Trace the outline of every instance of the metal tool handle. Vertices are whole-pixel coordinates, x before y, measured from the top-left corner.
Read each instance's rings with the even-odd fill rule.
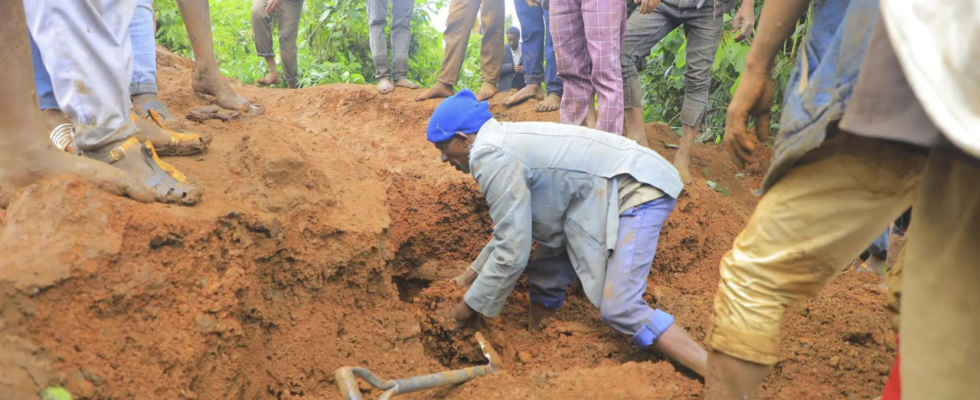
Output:
[[[342,396],[346,400],[363,400],[355,377],[360,377],[373,386],[386,391],[380,396],[380,400],[388,400],[394,395],[428,389],[448,385],[459,384],[480,376],[484,376],[502,370],[499,355],[478,331],[475,336],[482,350],[489,361],[487,365],[472,367],[414,377],[395,380],[385,380],[378,377],[368,370],[360,367],[343,367],[335,370],[335,379]]]

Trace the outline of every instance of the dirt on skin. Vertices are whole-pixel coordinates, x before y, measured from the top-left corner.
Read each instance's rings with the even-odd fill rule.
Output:
[[[386,378],[399,378],[483,363],[466,336],[432,319],[457,301],[462,291],[439,279],[460,273],[492,235],[487,206],[472,179],[439,162],[437,151],[423,137],[425,122],[438,101],[414,102],[412,90],[380,96],[374,86],[334,85],[295,90],[235,86],[243,95],[266,106],[266,115],[237,121],[182,122],[182,126],[214,134],[212,149],[203,155],[167,159],[208,190],[200,205],[189,208],[136,202],[102,193],[74,177],[53,177],[21,190],[0,220],[0,399],[31,399],[47,385],[64,385],[78,399],[338,399],[333,372],[339,366],[361,365]],[[573,289],[568,301],[542,333],[527,332],[527,285],[522,279],[499,317],[476,324],[501,355],[507,371],[458,386],[399,396],[408,399],[701,398],[702,381],[654,352],[635,349],[627,338],[606,327],[589,301]],[[783,333],[781,357],[761,389],[760,399],[809,399],[872,398],[881,393],[896,347],[884,313],[885,296],[874,274],[844,273],[818,297],[788,311]],[[665,226],[645,294],[648,301],[670,313],[699,340],[703,340],[718,280],[717,263],[756,205],[751,190],[757,186],[771,153],[760,145],[754,165],[738,175],[717,145],[698,145],[691,156],[694,177]],[[160,96],[177,116],[209,102],[190,91],[191,61],[159,51]],[[558,120],[558,113],[535,113],[536,101],[507,110],[497,95],[490,108],[499,120]],[[679,139],[664,125],[649,124],[646,131],[654,149],[671,160],[675,151],[661,145]],[[374,399],[381,393],[361,384],[367,396]],[[729,194],[707,186],[708,179]]]

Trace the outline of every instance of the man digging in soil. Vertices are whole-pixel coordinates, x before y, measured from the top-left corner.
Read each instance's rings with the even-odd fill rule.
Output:
[[[683,187],[675,168],[655,152],[621,136],[581,127],[551,123],[502,123],[492,118],[486,102],[478,102],[474,94],[466,89],[442,102],[433,113],[427,128],[427,137],[442,153],[442,160],[454,166],[459,172],[472,173],[488,202],[495,235],[473,263],[464,280],[472,280],[472,285],[453,311],[459,325],[463,325],[477,312],[488,317],[497,317],[521,273],[527,268],[530,290],[529,329],[536,330],[564,303],[568,287],[578,277],[589,300],[600,309],[601,318],[615,330],[631,336],[634,344],[641,348],[653,347],[704,376],[707,354],[668,313],[650,307],[642,298],[662,227]],[[532,239],[539,245],[530,258]]]

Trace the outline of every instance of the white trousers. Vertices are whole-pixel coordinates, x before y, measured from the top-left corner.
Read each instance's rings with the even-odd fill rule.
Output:
[[[133,71],[132,47],[128,29],[137,4],[137,0],[23,0],[29,29],[38,46],[47,71],[51,77],[55,96],[65,115],[77,125],[73,139],[75,144],[82,151],[95,150],[128,138],[137,130],[129,115],[131,106],[129,87]]]

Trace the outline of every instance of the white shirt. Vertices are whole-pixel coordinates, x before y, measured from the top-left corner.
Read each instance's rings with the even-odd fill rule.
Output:
[[[519,65],[521,65],[522,59],[522,48],[520,44],[519,43],[516,50],[509,46],[507,47],[510,49],[515,67]]]

